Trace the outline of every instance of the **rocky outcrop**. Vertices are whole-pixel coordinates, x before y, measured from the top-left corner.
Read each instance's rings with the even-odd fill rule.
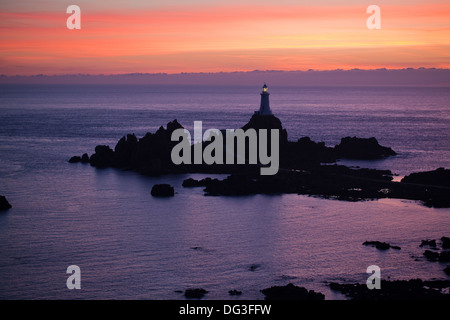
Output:
[[[81,157],[77,156],[75,156],[71,157],[68,161],[70,163],[80,163],[78,162],[85,163],[89,163],[89,157],[87,153],[84,153]]]
[[[265,295],[265,300],[324,300],[325,296],[321,293],[317,293],[312,290],[308,290],[305,288],[296,286],[291,283],[287,284],[289,285],[283,286],[273,286],[260,291]]]
[[[393,246],[388,243],[377,241],[366,241],[362,244],[366,246],[373,246],[380,250],[387,250],[391,248],[393,249],[400,250],[402,249],[398,246]]]
[[[422,240],[420,245],[418,246],[421,247],[428,246],[434,248],[436,248],[437,247],[436,240],[425,239],[427,240]]]
[[[250,128],[254,128],[257,132],[260,129],[279,129],[280,145],[285,144],[288,140],[287,131],[283,127],[280,119],[273,115],[264,115],[254,114],[251,118],[249,122],[242,127],[244,131]]]
[[[213,179],[208,177],[200,180],[196,180],[192,178],[189,178],[183,181],[182,186],[187,188],[200,187],[205,187],[214,183],[216,183],[220,181],[217,179]]]
[[[171,160],[171,151],[176,142],[171,141],[171,135],[175,129],[184,128],[175,120],[167,124],[167,129],[161,126],[155,133],[148,133],[142,138],[138,140],[134,134],[129,134],[120,139],[113,150],[108,146],[100,145],[95,148],[95,153],[90,157],[89,161],[91,165],[98,168],[107,167],[123,168],[132,169],[148,175],[156,175],[181,172],[182,167],[178,167],[173,164]]]
[[[448,300],[450,296],[447,289],[450,288],[450,281],[444,280],[423,281],[419,279],[413,279],[408,281],[404,280],[391,281],[381,280],[381,290],[369,290],[366,284],[357,283],[347,284],[342,284],[331,282],[329,285],[332,290],[338,291],[344,294],[348,297],[355,300],[428,300],[443,299]]]
[[[81,163],[89,163],[90,160],[88,154],[86,153],[84,153],[81,158],[81,160],[80,158]]]
[[[450,249],[450,238],[448,237],[442,236],[444,237],[441,237],[442,244],[442,248],[445,249]]]
[[[81,161],[81,157],[77,156],[75,156],[71,157],[68,161],[70,163],[77,163]]]
[[[439,253],[437,252],[432,251],[428,250],[425,250],[423,254],[429,262],[430,261],[438,261],[439,257]]]
[[[243,294],[242,293],[242,291],[241,291],[234,289],[229,291],[229,295],[234,296]]]
[[[259,170],[259,165],[216,165],[197,164],[187,165],[173,165],[171,157],[171,150],[179,141],[172,141],[171,137],[174,130],[183,128],[176,119],[167,124],[167,128],[161,127],[154,133],[147,133],[143,138],[139,139],[133,134],[128,134],[120,139],[113,150],[108,146],[100,145],[95,148],[95,153],[90,157],[86,154],[81,157],[77,156],[71,158],[68,162],[89,162],[92,166],[100,168],[105,167],[111,167],[132,169],[148,175],[158,175],[172,173],[201,172],[220,173],[239,173],[255,171]],[[365,159],[371,159],[396,153],[388,152],[386,147],[379,146],[375,139],[344,138],[336,148],[326,147],[324,142],[316,143],[308,137],[303,137],[295,141],[288,141],[286,129],[282,125],[280,119],[273,115],[262,115],[254,114],[248,123],[243,126],[243,130],[253,129],[257,131],[261,129],[279,129],[279,152],[280,166],[284,168],[299,169],[324,163],[333,163],[341,156],[351,156],[356,153],[363,154]],[[270,153],[271,140],[269,134],[268,148]],[[211,142],[203,142],[204,149]],[[192,157],[195,152],[191,152]]]
[[[450,169],[438,168],[438,169],[431,171],[412,173],[409,175],[404,177],[401,181],[405,183],[409,183],[422,184],[430,185],[443,186],[450,187]],[[450,189],[449,194],[450,196]]]
[[[99,145],[95,147],[95,152],[90,158],[90,163],[91,165],[99,168],[108,167],[114,166],[114,152],[109,146],[103,145]]]
[[[168,184],[157,184],[153,186],[151,191],[151,195],[155,197],[170,197],[174,196],[174,188]]]
[[[184,293],[184,296],[189,299],[199,299],[203,298],[206,293],[208,293],[208,291],[202,288],[194,288],[192,289],[186,289]]]
[[[384,158],[390,156],[396,155],[396,152],[390,148],[379,145],[378,141],[374,137],[368,138],[346,137],[342,138],[340,144],[335,146],[335,149],[339,158],[360,159],[377,159]]]
[[[423,254],[427,259],[429,261],[450,262],[450,251],[434,252],[436,251],[424,250],[426,251]]]
[[[11,204],[8,202],[5,196],[0,195],[0,211],[5,211],[11,208],[12,208]]]
[[[443,270],[446,274],[450,276],[450,265],[447,265],[445,269]]]
[[[81,157],[73,157],[70,162],[88,162],[96,168],[111,167],[134,170],[147,175],[157,175],[201,172],[214,174],[221,173],[232,174],[225,180],[184,181],[183,186],[188,187],[204,186],[207,195],[244,195],[262,193],[268,194],[281,193],[293,193],[322,196],[328,198],[351,201],[385,198],[395,198],[420,200],[428,207],[450,207],[450,201],[447,176],[447,170],[439,169],[438,175],[442,173],[445,178],[436,183],[436,179],[423,181],[423,183],[409,183],[407,178],[403,179],[402,183],[392,182],[392,173],[388,170],[362,169],[355,170],[344,166],[321,164],[335,162],[340,156],[368,159],[378,158],[396,154],[389,148],[380,146],[375,138],[364,139],[347,137],[342,139],[341,143],[334,148],[326,147],[322,141],[317,143],[306,137],[301,138],[294,142],[287,140],[287,133],[278,118],[272,115],[259,115],[255,114],[242,129],[280,129],[279,170],[275,176],[260,176],[261,164],[217,164],[209,165],[205,163],[175,165],[171,158],[172,149],[180,141],[171,141],[173,130],[184,128],[175,120],[168,123],[167,128],[161,127],[154,133],[149,133],[139,139],[132,133],[121,138],[113,149],[105,145],[100,145],[95,148],[95,153],[90,157],[86,154]],[[204,142],[203,148],[207,147],[210,142]],[[195,155],[191,150],[191,161]]]

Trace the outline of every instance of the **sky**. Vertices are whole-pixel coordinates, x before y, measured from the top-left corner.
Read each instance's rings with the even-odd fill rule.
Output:
[[[69,0],[22,0],[12,1],[0,0],[0,75],[68,74],[82,73],[91,74],[217,72],[264,70],[310,70],[401,68],[450,68],[450,1],[360,0],[275,0],[229,0],[225,1],[207,0]],[[81,10],[81,30],[69,30],[66,25],[68,5],[77,4]],[[366,22],[370,15],[365,10],[374,3],[381,8],[381,30],[367,29]]]

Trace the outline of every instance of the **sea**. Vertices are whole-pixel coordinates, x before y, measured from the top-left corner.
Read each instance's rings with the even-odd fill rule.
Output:
[[[450,237],[450,209],[425,208],[420,202],[395,199],[351,202],[298,195],[258,195],[234,197],[205,196],[202,188],[182,188],[182,181],[188,178],[227,177],[223,175],[190,174],[150,177],[118,169],[97,169],[87,164],[71,164],[67,162],[73,155],[92,154],[96,145],[105,144],[113,147],[122,136],[132,132],[139,138],[176,119],[188,130],[193,130],[194,121],[203,121],[203,128],[234,129],[242,127],[259,107],[261,86],[135,85],[0,85],[0,194],[6,196],[13,208],[0,213],[0,299],[127,299],[174,300],[185,299],[183,292],[189,288],[202,288],[208,291],[203,300],[265,299],[261,289],[292,283],[324,294],[327,300],[347,299],[343,295],[329,289],[329,282],[366,284],[368,266],[379,265],[382,280],[449,279],[444,272],[445,263],[426,261],[420,240]],[[269,87],[272,112],[281,120],[288,133],[288,139],[294,141],[305,136],[332,147],[346,136],[375,137],[380,144],[395,149],[397,156],[375,161],[338,161],[343,165],[391,170],[396,181],[411,173],[450,166],[450,90],[446,87],[278,87],[274,84]],[[170,183],[177,193],[171,198],[153,198],[149,192],[156,183]],[[67,268],[73,265],[80,267],[80,289],[69,289]],[[402,248],[383,251],[361,244],[365,241],[383,241]],[[241,295],[229,295],[230,290],[242,291]]]

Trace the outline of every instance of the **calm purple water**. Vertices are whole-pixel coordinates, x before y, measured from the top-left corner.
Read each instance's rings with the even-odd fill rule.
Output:
[[[183,299],[182,295],[173,291],[202,286],[209,292],[204,299],[264,299],[259,290],[274,285],[292,283],[324,293],[327,299],[343,299],[341,295],[329,291],[323,281],[366,281],[366,267],[373,264],[381,266],[382,277],[391,279],[432,278],[446,279],[444,264],[427,262],[422,257],[423,249],[418,247],[422,239],[450,236],[450,209],[430,209],[411,201],[387,200],[353,203],[294,195],[235,197],[204,197],[201,189],[185,189],[180,186],[184,179],[203,175],[172,176],[153,178],[111,169],[97,170],[87,165],[66,163],[71,156],[92,153],[96,145],[105,143],[113,146],[121,136],[133,132],[139,137],[176,118],[185,127],[192,129],[194,120],[203,120],[203,128],[237,128],[245,124],[259,104],[259,88],[248,87],[140,86],[0,86],[0,194],[6,195],[14,208],[0,215],[0,299]],[[353,165],[390,169],[400,176],[416,171],[450,167],[450,92],[445,88],[338,88],[322,87],[278,88],[270,87],[272,111],[282,120],[292,141],[306,135],[332,146],[345,136],[376,137],[382,145],[391,146],[400,155],[386,160],[370,162],[344,162]],[[81,268],[82,290],[67,290],[65,269],[73,263]],[[161,182],[173,184],[177,193],[173,199],[156,199],[149,196],[152,185]],[[360,245],[366,240],[378,240],[401,246],[402,250],[381,251]],[[227,292],[232,289],[244,291],[241,297],[230,297]],[[253,272],[248,270],[252,264],[260,266]]]

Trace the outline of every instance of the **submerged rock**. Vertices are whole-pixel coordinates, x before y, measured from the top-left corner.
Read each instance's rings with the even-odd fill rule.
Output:
[[[249,271],[253,271],[252,272],[257,270],[262,266],[258,264],[253,264],[249,267]]]
[[[269,288],[260,291],[266,296],[265,299],[268,300],[324,300],[325,296],[321,293],[317,293],[312,290],[308,290],[305,288],[296,286],[291,283],[287,284],[289,285],[283,286],[273,286]]]
[[[174,188],[168,184],[157,184],[153,186],[151,191],[151,195],[157,197],[169,197],[174,196]]]
[[[8,210],[8,209],[12,208],[11,204],[8,202],[5,196],[0,195],[0,211]]]
[[[186,298],[191,299],[201,299],[208,291],[202,288],[195,288],[191,289],[186,289],[184,295]]]

